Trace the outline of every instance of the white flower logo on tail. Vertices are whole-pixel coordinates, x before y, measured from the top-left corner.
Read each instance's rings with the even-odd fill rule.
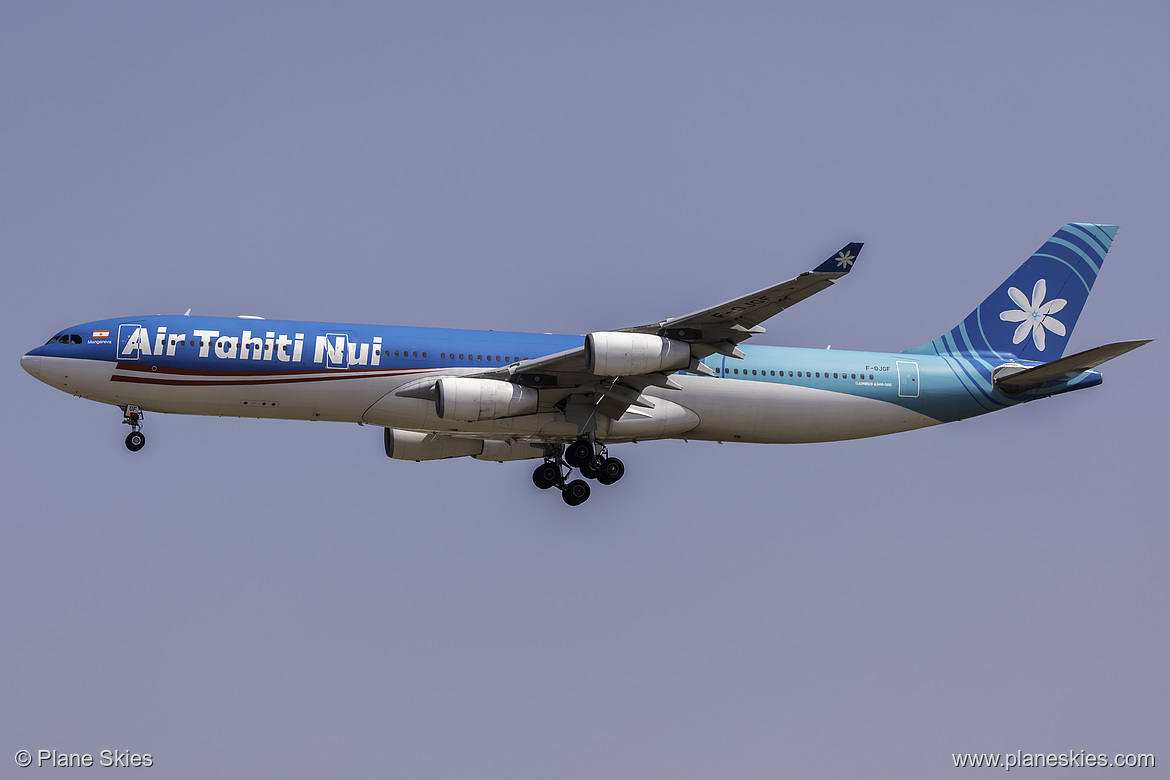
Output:
[[[856,256],[850,252],[843,250],[833,259],[837,261],[837,267],[844,268],[847,272],[855,260]]]
[[[1013,336],[1013,344],[1019,344],[1027,338],[1030,330],[1035,347],[1042,352],[1045,348],[1045,328],[1061,337],[1066,334],[1065,326],[1051,315],[1062,310],[1068,304],[1066,299],[1054,299],[1045,303],[1046,282],[1043,278],[1036,281],[1030,302],[1021,290],[1013,286],[1008,289],[1009,298],[1020,308],[1001,312],[1000,320],[1020,323]]]

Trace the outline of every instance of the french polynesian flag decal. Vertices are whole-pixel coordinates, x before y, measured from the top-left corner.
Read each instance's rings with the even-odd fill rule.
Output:
[[[110,339],[110,330],[94,330],[92,337],[94,339]]]

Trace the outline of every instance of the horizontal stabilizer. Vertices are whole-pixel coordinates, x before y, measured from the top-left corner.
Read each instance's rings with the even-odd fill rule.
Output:
[[[1015,395],[1040,386],[1048,382],[1069,379],[1150,342],[1151,339],[1121,342],[1101,346],[1053,361],[1005,375],[996,376],[995,384],[1004,394]]]

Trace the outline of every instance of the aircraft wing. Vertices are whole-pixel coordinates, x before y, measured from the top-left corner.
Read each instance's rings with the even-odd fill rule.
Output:
[[[850,271],[863,245],[851,242],[815,268],[790,280],[697,312],[641,326],[621,329],[615,332],[651,334],[690,344],[692,359],[688,371],[712,376],[711,370],[698,361],[715,353],[741,359],[745,355],[735,346],[754,335],[766,332],[760,323],[789,307],[827,288]],[[497,378],[538,388],[559,389],[560,400],[569,419],[577,418],[583,433],[592,430],[594,411],[616,420],[633,407],[633,414],[652,406],[640,398],[642,391],[651,386],[677,388],[666,373],[651,373],[631,376],[601,377],[587,371],[585,350],[583,346],[558,353],[523,361],[476,375],[488,378]],[[583,409],[581,396],[587,397],[593,411]]]
[[[827,288],[850,271],[862,247],[863,243],[850,243],[814,269],[804,273],[793,279],[704,310],[646,325],[621,330],[625,332],[650,333],[692,343],[692,353],[701,358],[716,353],[739,357],[735,345],[753,335],[765,332],[759,324],[785,309]]]

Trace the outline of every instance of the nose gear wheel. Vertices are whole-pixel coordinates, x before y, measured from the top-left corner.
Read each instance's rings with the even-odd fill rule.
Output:
[[[146,440],[144,435],[141,431],[143,414],[137,406],[129,405],[123,408],[124,414],[124,418],[123,423],[131,426],[131,431],[127,436],[125,440],[125,446],[132,452],[137,452],[144,447]]]

